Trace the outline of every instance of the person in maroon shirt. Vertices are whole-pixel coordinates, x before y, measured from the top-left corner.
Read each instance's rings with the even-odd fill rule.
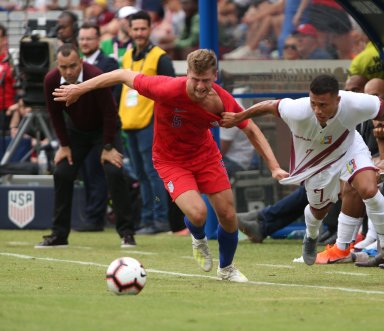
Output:
[[[73,191],[73,185],[80,167],[87,155],[94,146],[99,146],[103,165],[116,216],[116,229],[122,240],[121,248],[135,246],[134,231],[134,225],[130,200],[130,186],[127,182],[131,180],[124,171],[122,157],[122,144],[120,134],[120,122],[112,94],[109,88],[100,89],[86,95],[78,100],[78,102],[68,107],[63,103],[54,102],[52,95],[53,90],[63,84],[72,84],[87,80],[103,73],[97,67],[82,62],[76,47],[72,44],[64,44],[57,51],[57,67],[47,73],[44,82],[45,97],[48,111],[61,146],[56,153],[54,160],[56,167],[54,172],[55,196],[54,216],[52,234],[44,237],[43,241],[34,247],[38,248],[67,246],[71,222],[70,216]]]

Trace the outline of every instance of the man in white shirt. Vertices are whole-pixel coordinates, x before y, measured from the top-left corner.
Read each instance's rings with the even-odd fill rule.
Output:
[[[374,165],[368,148],[363,141],[360,135],[355,129],[356,125],[370,119],[383,120],[383,103],[381,99],[375,96],[344,91],[339,91],[338,82],[332,75],[320,75],[313,80],[310,86],[309,97],[295,100],[289,99],[263,101],[251,107],[247,111],[236,114],[224,113],[222,123],[223,127],[230,127],[243,120],[255,116],[270,113],[282,118],[289,127],[292,133],[293,144],[290,165],[290,176],[279,181],[283,184],[299,184],[304,183],[309,203],[304,212],[307,229],[303,244],[302,254],[305,263],[311,265],[315,263],[317,254],[316,249],[320,226],[332,203],[336,202],[340,191],[340,180],[357,191],[358,195],[349,193],[353,190],[344,190],[342,205],[339,221],[354,230],[355,226],[353,220],[361,215],[361,203],[359,199],[363,200],[368,215],[374,224],[382,245],[384,246],[384,197],[377,189],[376,175],[377,169]],[[384,257],[379,257],[384,263]]]

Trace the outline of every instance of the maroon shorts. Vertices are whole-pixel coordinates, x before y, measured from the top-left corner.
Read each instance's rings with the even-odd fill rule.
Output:
[[[219,161],[215,160],[204,162],[193,165],[189,164],[185,166],[179,164],[163,163],[155,162],[155,167],[173,201],[181,194],[190,190],[194,190],[204,194],[210,194],[223,191],[231,188],[226,169],[222,160]]]

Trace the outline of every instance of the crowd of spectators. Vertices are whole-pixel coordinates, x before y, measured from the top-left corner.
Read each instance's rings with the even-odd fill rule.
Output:
[[[328,53],[332,59],[352,59],[357,53],[354,46],[357,40],[363,39],[364,35],[357,27],[353,20],[335,0],[217,0],[218,6],[219,53],[220,57],[228,60],[245,59],[283,59],[283,49],[285,41],[288,36],[297,35],[300,24],[310,24],[313,30],[312,39],[322,53]],[[41,0],[29,1],[26,9],[26,1],[0,1],[0,10],[22,10],[32,12],[36,11],[65,10],[81,12],[82,21],[95,23],[100,26],[101,40],[109,40],[121,37],[121,26],[119,12],[121,8],[130,6],[147,11],[150,15],[153,22],[153,28],[151,36],[152,41],[167,51],[173,60],[184,60],[189,51],[198,48],[199,42],[199,27],[198,0]]]

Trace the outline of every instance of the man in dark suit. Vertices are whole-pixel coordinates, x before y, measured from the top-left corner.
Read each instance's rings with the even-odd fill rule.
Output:
[[[75,225],[74,230],[79,231],[102,231],[104,228],[107,206],[108,196],[107,184],[102,166],[99,161],[100,155],[98,148],[95,146],[89,153],[85,160],[81,169],[81,174],[85,185],[86,201],[83,222]],[[119,68],[116,60],[103,54],[99,49],[100,31],[99,27],[93,23],[84,23],[81,27],[78,33],[78,42],[79,48],[83,56],[83,61],[96,66],[104,72],[112,71]],[[115,100],[118,104],[120,98],[121,86],[113,86],[112,91]]]
[[[54,102],[52,94],[55,89],[64,84],[72,84],[86,80],[101,74],[101,70],[87,63],[83,63],[74,44],[65,44],[58,49],[57,56],[57,67],[48,72],[44,81],[44,89],[47,108],[60,144],[54,160],[56,167],[54,172],[55,198],[53,226],[51,235],[45,236],[43,241],[34,247],[39,248],[67,246],[71,223],[71,212],[74,180],[76,179],[79,169],[88,153],[96,146],[100,155],[98,161],[102,163],[116,214],[116,229],[122,240],[121,244],[122,248],[135,246],[134,231],[134,225],[130,200],[130,179],[125,172],[122,159],[122,143],[120,133],[121,124],[113,97],[110,89],[99,89],[80,99],[74,104],[68,107],[63,103]]]

